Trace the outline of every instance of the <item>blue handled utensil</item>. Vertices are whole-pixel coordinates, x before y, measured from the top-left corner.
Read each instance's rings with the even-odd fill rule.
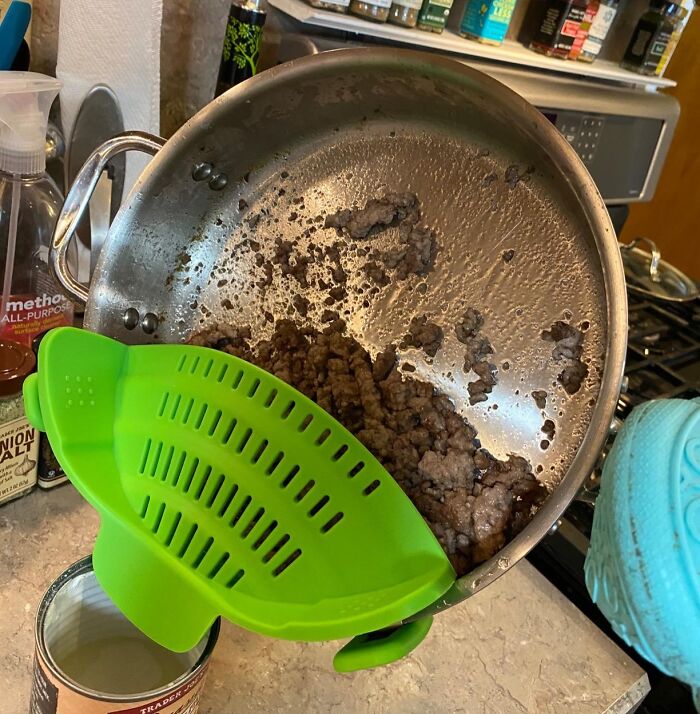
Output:
[[[10,4],[0,25],[0,70],[9,70],[20,48],[23,39],[26,33],[31,17],[31,5],[21,0],[13,0]]]

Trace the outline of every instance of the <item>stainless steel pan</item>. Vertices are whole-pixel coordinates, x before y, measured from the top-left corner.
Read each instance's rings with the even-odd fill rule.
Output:
[[[419,374],[440,386],[478,429],[482,443],[499,457],[511,452],[527,456],[553,492],[530,524],[494,557],[465,576],[430,611],[437,612],[477,592],[523,557],[551,528],[593,468],[611,422],[621,383],[626,337],[625,280],[613,229],[594,183],[570,146],[532,106],[501,84],[457,62],[403,50],[363,49],[331,52],[295,61],[257,76],[208,105],[168,141],[133,133],[105,143],[88,161],[69,194],[55,233],[54,264],[63,286],[74,298],[87,301],[85,327],[131,343],[179,341],[216,320],[252,325],[256,337],[270,333],[262,309],[284,316],[295,293],[304,292],[312,304],[311,320],[317,320],[323,296],[277,275],[263,298],[255,284],[261,278],[251,253],[235,249],[244,238],[254,238],[269,252],[277,236],[308,245],[302,231],[308,220],[392,190],[413,190],[423,203],[424,222],[437,230],[441,251],[421,293],[418,278],[389,286],[364,306],[351,290],[341,306],[353,335],[372,352],[402,337],[413,314],[428,313],[446,327],[447,343],[432,365],[408,353]],[[132,149],[156,154],[113,223],[88,293],[66,270],[66,247],[102,166],[115,154]],[[498,365],[509,362],[487,403],[468,406],[465,377],[458,367],[462,354],[450,328],[467,305],[483,311]],[[581,391],[571,397],[555,384],[560,367],[551,360],[552,345],[539,338],[542,330],[565,317],[574,323],[590,321],[583,354],[591,372]],[[546,414],[556,422],[557,436],[547,451],[540,447],[543,416],[530,395],[535,388],[549,391]],[[333,230],[317,230],[312,239],[320,246],[338,240]],[[356,266],[346,265],[352,287],[365,280]],[[515,166],[522,182],[505,181]],[[516,251],[510,263],[501,260],[507,250]]]

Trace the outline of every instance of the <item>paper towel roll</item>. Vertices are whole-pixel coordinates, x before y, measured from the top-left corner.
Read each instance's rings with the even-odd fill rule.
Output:
[[[65,135],[68,142],[82,101],[91,88],[98,84],[108,85],[117,96],[124,120],[125,130],[139,130],[158,134],[160,122],[160,41],[162,18],[162,0],[61,0],[60,10],[59,41],[56,74],[65,83],[60,93],[62,121]],[[125,196],[148,161],[143,155],[132,153],[127,156],[125,184]]]

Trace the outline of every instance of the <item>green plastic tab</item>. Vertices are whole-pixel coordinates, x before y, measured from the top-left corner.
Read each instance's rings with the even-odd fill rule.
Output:
[[[397,661],[413,651],[424,639],[428,633],[433,621],[433,617],[425,617],[392,629],[360,635],[356,637],[341,649],[334,657],[333,664],[336,671],[344,673],[381,666]]]
[[[101,525],[93,560],[97,579],[129,619],[159,644],[181,651],[194,646],[219,614],[250,630],[283,638],[307,640],[335,639],[384,628],[411,616],[440,597],[454,583],[455,573],[433,534],[399,486],[362,444],[321,408],[277,378],[234,356],[201,347],[178,345],[126,346],[97,334],[62,327],[49,333],[40,344],[38,377],[27,382],[26,410],[34,426],[45,430],[59,462],[83,496],[101,513]]]

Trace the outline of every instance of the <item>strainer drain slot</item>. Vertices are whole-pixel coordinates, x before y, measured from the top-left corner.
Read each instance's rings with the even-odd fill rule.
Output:
[[[272,574],[276,577],[289,568],[290,565],[301,556],[302,552],[300,549],[296,549],[281,564],[274,569]]]
[[[284,546],[290,540],[290,536],[288,534],[284,534],[278,541],[263,557],[263,563],[268,563]]]
[[[230,494],[227,497],[219,510],[218,515],[219,517],[223,517],[231,504],[235,496],[238,491],[238,484],[233,484]]]
[[[166,547],[170,547],[172,543],[180,523],[182,518],[182,515],[179,511],[176,515],[170,531],[164,543]]]
[[[241,538],[245,539],[252,531],[264,514],[266,509],[260,507],[255,514],[248,524],[244,529],[241,534]]]
[[[191,527],[189,532],[178,552],[178,558],[183,559],[198,529],[198,524],[194,523]]]
[[[375,480],[370,483],[363,491],[363,494],[367,496],[369,495],[377,489],[380,485],[380,481],[375,479]]]
[[[280,451],[275,457],[271,463],[266,470],[266,475],[272,475],[283,459],[284,457],[284,452]]]
[[[298,465],[294,465],[288,474],[280,484],[282,488],[286,488],[293,480],[296,476],[300,470],[300,468]]]
[[[254,542],[253,546],[253,550],[258,550],[267,539],[274,531],[278,527],[278,522],[274,519],[267,527],[263,532],[259,538]]]
[[[200,565],[213,544],[214,542],[214,538],[210,536],[196,558],[192,565],[193,569],[197,569]]]
[[[252,500],[250,496],[245,496],[245,497],[238,511],[231,520],[229,526],[234,527],[243,515],[245,511],[248,507]]]
[[[326,495],[324,495],[310,510],[308,513],[309,517],[313,517],[318,514],[321,509],[329,502],[330,498]]]
[[[219,493],[225,481],[225,477],[223,474],[219,474],[216,485],[213,490],[206,502],[206,507],[211,508]]]
[[[230,556],[228,551],[221,556],[217,562],[209,572],[207,576],[210,579],[214,579],[221,570],[228,560],[229,560]]]
[[[229,589],[233,588],[241,579],[244,575],[244,570],[240,569],[242,570],[238,570],[226,584],[226,587]]]
[[[333,527],[343,519],[344,515],[342,512],[338,512],[327,522],[321,527],[321,532],[325,534],[329,532]]]
[[[305,484],[295,497],[295,502],[301,502],[305,497],[312,489],[315,485],[315,481],[312,479]]]

